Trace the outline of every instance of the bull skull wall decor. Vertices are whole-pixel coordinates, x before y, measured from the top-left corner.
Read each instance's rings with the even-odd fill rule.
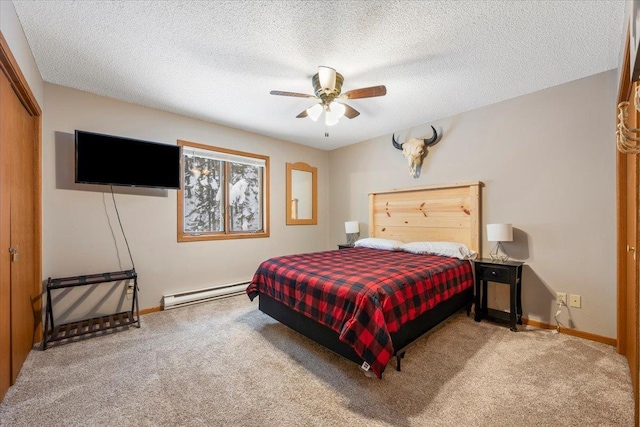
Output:
[[[431,146],[436,142],[438,135],[435,128],[432,125],[433,135],[430,139],[422,139],[414,138],[400,144],[395,139],[395,134],[393,134],[392,139],[393,146],[397,149],[402,151],[405,158],[407,159],[410,173],[414,178],[419,178],[421,169],[422,162],[427,153],[427,148]]]

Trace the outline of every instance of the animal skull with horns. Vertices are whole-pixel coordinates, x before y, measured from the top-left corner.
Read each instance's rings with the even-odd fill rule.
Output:
[[[436,130],[432,125],[433,135],[431,139],[422,139],[414,138],[401,144],[395,140],[395,133],[392,137],[392,142],[394,147],[402,151],[404,156],[408,162],[410,174],[415,178],[419,177],[423,159],[427,152],[427,148],[435,143],[438,137]]]

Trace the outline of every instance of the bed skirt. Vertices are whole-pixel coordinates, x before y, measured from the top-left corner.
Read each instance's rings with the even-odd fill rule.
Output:
[[[265,294],[259,293],[259,309],[266,314],[285,325],[338,354],[360,365],[364,362],[350,346],[341,341],[337,332],[298,312]],[[390,334],[393,344],[395,358],[403,357],[406,350],[413,342],[456,312],[466,308],[468,316],[473,302],[474,289],[471,287],[442,302],[413,320],[402,325],[398,331]],[[397,371],[400,365],[398,360]]]

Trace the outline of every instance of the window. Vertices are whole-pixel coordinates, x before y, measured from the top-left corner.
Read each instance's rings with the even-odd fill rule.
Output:
[[[269,237],[269,199],[268,195],[269,181],[269,157],[184,141],[178,141],[178,145],[182,146],[183,164],[182,172],[183,182],[182,190],[178,191],[178,242],[224,239]]]

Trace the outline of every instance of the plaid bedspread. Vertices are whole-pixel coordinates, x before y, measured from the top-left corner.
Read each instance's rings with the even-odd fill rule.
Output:
[[[252,300],[260,293],[264,293],[337,332],[341,341],[351,346],[369,365],[379,379],[394,352],[390,334],[397,331],[402,324],[415,318],[452,296],[473,285],[471,262],[446,257],[414,254],[364,248],[351,248],[331,251],[297,254],[272,258],[261,263],[247,289],[248,296]]]

